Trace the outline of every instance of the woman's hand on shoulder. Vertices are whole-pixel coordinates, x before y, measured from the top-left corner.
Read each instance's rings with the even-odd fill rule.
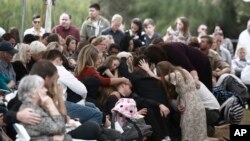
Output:
[[[150,68],[147,62],[143,59],[142,58],[139,62],[139,67],[145,71],[147,72],[150,71]]]

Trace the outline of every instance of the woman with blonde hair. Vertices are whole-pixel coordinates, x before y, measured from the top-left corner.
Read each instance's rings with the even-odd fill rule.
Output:
[[[100,75],[100,74],[96,69],[96,65],[100,60],[100,56],[98,56],[99,52],[93,45],[89,44],[81,50],[78,56],[78,60],[75,72],[77,77],[79,80],[83,80],[89,77],[95,77],[100,81],[100,85],[105,87],[110,86],[124,82],[129,82],[129,80],[128,79],[123,77],[121,78],[106,78]]]
[[[88,91],[91,91],[91,93],[88,93],[87,100],[87,101],[92,102],[99,108],[103,110],[104,108],[102,104],[101,106],[101,103],[97,101],[100,97],[100,93],[96,90],[102,86],[103,87],[113,86],[120,83],[129,83],[129,81],[128,79],[123,77],[121,78],[106,78],[102,76],[101,76],[99,72],[97,72],[96,64],[98,64],[99,63],[101,59],[100,60],[99,52],[97,48],[91,44],[90,44],[86,46],[79,52],[75,73],[76,76],[80,81],[85,82]],[[87,85],[90,83],[94,83],[94,85],[95,85],[93,89],[89,90]],[[102,121],[105,123],[107,123],[107,118],[105,122],[105,120]]]
[[[110,55],[112,56],[108,56],[106,60],[104,62],[102,66],[97,69],[100,74],[104,77],[109,78],[117,78],[118,76],[118,68],[120,64],[120,59],[115,55]],[[112,86],[110,87],[101,87],[99,90],[100,93],[102,93],[100,100],[101,104],[105,105],[106,103],[107,98],[108,98],[113,91],[115,91],[115,90]]]
[[[78,60],[75,73],[78,79],[81,80],[87,77],[93,76],[94,77],[98,77],[96,78],[100,79],[102,87],[103,86],[108,86],[118,84],[122,82],[128,82],[129,80],[125,78],[105,78],[100,75],[96,70],[96,65],[100,59],[101,58],[98,58],[99,51],[93,45],[89,44],[80,51],[78,58]]]
[[[118,77],[118,68],[120,64],[120,59],[115,55],[110,55],[112,56],[108,56],[106,60],[104,62],[101,67],[98,68],[98,70],[101,74],[102,76],[106,77],[110,77],[110,78],[114,77]]]
[[[21,79],[22,78],[29,73],[29,67],[28,69],[27,65],[31,59],[30,47],[31,49],[30,45],[22,43],[16,44],[17,48],[19,48],[19,52],[15,54],[14,58],[13,59],[12,65],[14,70],[16,74],[16,80],[18,83]]]
[[[38,41],[33,41],[32,43],[31,41],[30,47],[31,59],[29,63],[28,62],[27,66],[29,69],[30,71],[32,67],[34,63],[35,63],[41,59],[42,59],[42,57],[45,51],[46,51],[46,47],[42,42]]]
[[[91,44],[98,49],[100,58],[100,60],[99,64],[97,64],[98,67],[102,65],[102,64],[106,58],[108,54],[106,53],[108,53],[107,50],[108,50],[107,45],[107,39],[105,35],[100,35],[102,36],[99,36],[92,40]]]
[[[107,51],[107,47],[106,38],[103,34],[102,36],[99,36],[92,40],[91,44],[92,44],[101,52],[106,52]]]

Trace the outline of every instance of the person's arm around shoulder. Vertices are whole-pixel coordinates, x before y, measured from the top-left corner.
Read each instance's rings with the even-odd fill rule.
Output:
[[[41,121],[41,116],[38,114],[34,113],[34,110],[30,108],[27,108],[23,109],[17,112],[11,111],[7,111],[12,113],[9,114],[13,114],[11,115],[16,117],[16,121],[14,122],[21,121],[19,122],[31,125],[36,125],[40,123]]]
[[[125,78],[126,77],[122,77],[120,78],[110,78],[111,82],[110,80],[110,85],[113,85],[123,83],[130,83],[129,79]]]

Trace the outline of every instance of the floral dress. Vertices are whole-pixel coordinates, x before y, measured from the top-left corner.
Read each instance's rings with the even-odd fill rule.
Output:
[[[194,79],[192,77],[190,73],[183,69],[183,71],[186,77],[186,81],[185,81],[183,76],[182,75],[179,71],[176,71],[170,74],[165,76],[166,81],[171,81],[169,82],[176,86],[176,91],[178,94],[180,99],[179,104],[184,104],[185,108],[185,110],[181,115],[181,120],[180,124],[182,132],[182,141],[204,141],[207,137],[207,129],[206,120],[205,109],[203,104],[201,100],[195,85]]]

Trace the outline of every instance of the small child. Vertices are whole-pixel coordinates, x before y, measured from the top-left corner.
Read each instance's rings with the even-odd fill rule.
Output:
[[[103,65],[98,68],[98,73],[99,71],[102,76],[111,78],[114,77],[118,77],[118,67],[120,64],[120,60],[117,56],[116,58],[116,55],[112,55],[108,57],[103,64]]]
[[[242,47],[240,47],[237,51],[238,58],[236,58],[232,60],[232,64],[231,68],[232,72],[233,73],[240,78],[242,70],[248,65],[250,65],[250,61],[246,59],[247,51],[246,53],[246,48]]]
[[[120,98],[117,102],[115,106],[112,110],[112,118],[111,127],[114,128],[122,133],[122,137],[121,135],[122,140],[135,140],[139,139],[143,140],[147,138],[146,137],[152,135],[151,126],[146,124],[143,118],[145,117],[141,115],[140,115],[137,110],[136,103],[133,98]]]

